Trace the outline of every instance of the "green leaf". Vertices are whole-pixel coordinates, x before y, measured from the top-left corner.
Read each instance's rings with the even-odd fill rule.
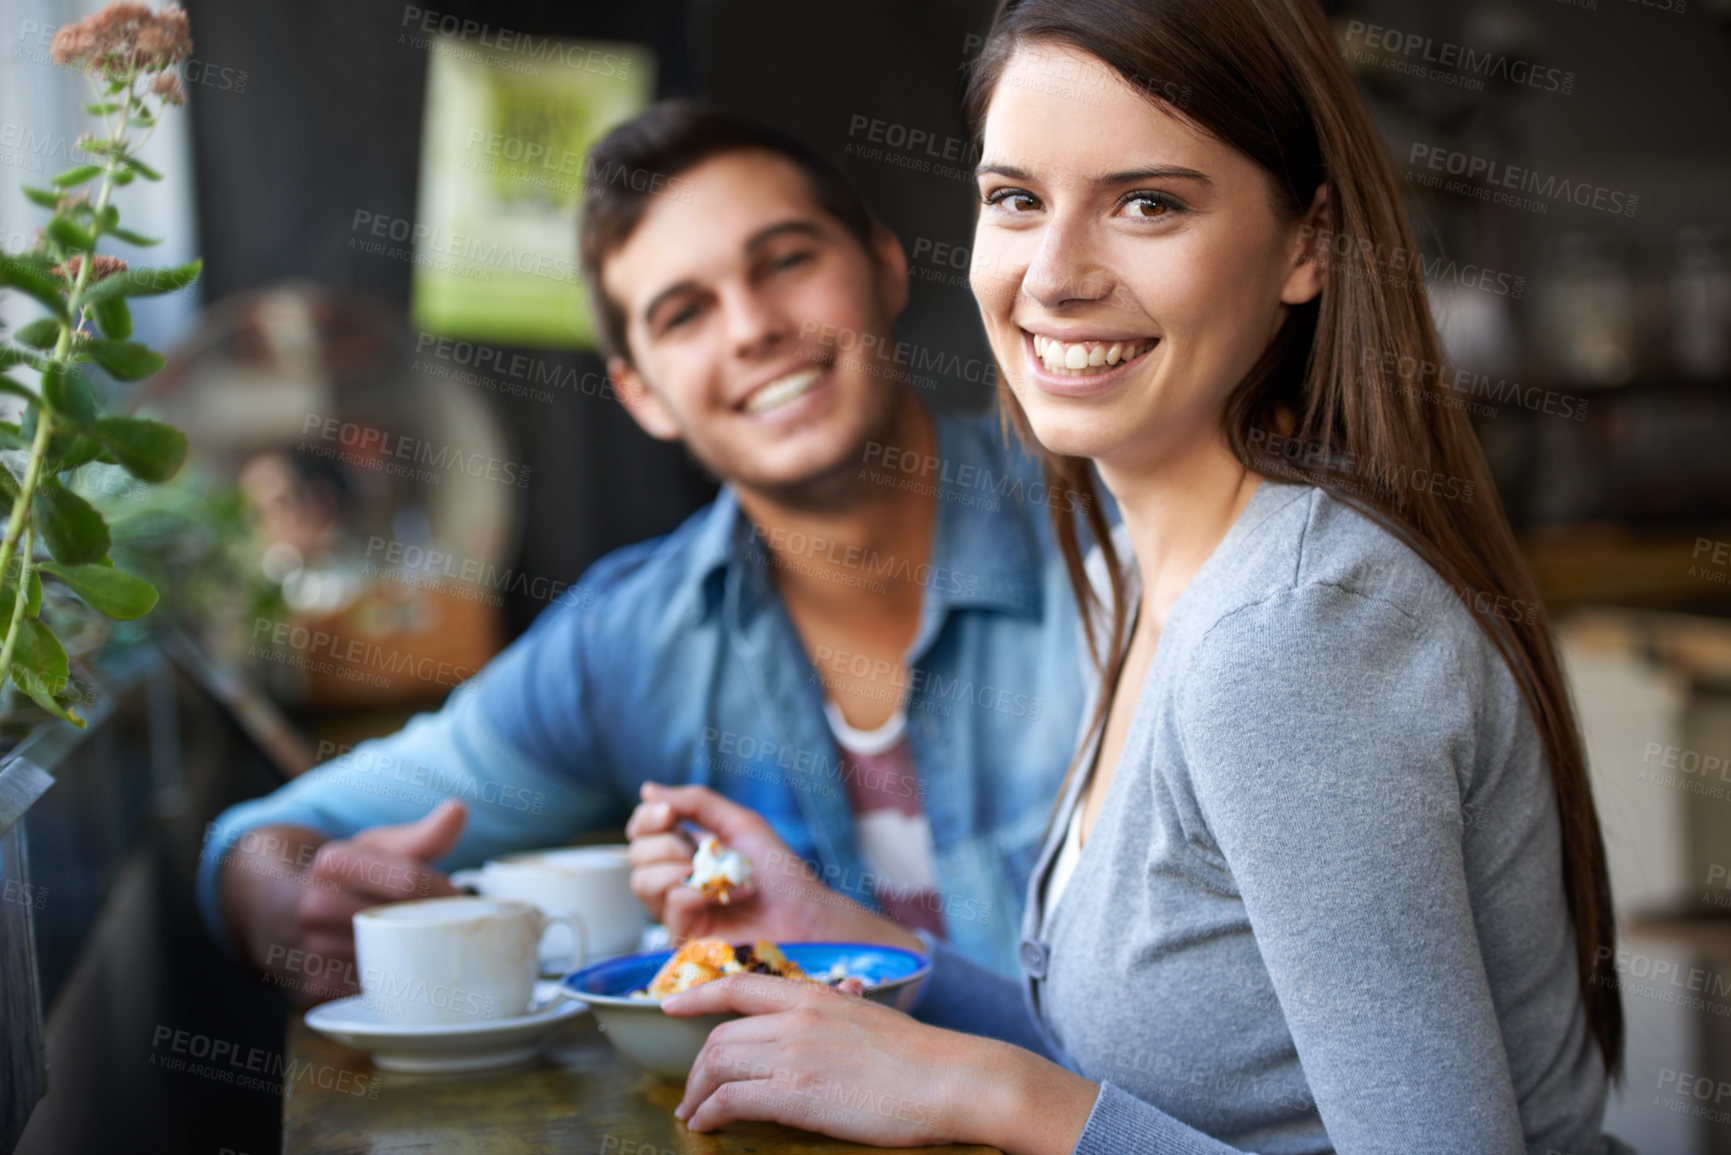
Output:
[[[41,564],[41,569],[60,578],[83,600],[93,608],[113,619],[128,621],[137,619],[154,607],[158,600],[158,593],[149,583],[112,567],[99,564],[74,566],[48,561]]]
[[[85,229],[64,216],[57,216],[51,219],[47,227],[48,234],[52,239],[68,249],[84,252],[91,250],[95,244],[95,238]]]
[[[39,481],[33,508],[37,527],[50,552],[57,561],[69,565],[96,563],[105,556],[111,545],[110,532],[99,512],[81,497],[62,486],[56,478],[44,476]]]
[[[103,447],[91,437],[72,428],[63,426],[55,430],[46,449],[47,467],[51,473],[58,473],[77,468],[98,458],[103,453]]]
[[[111,102],[107,103],[88,103],[83,106],[85,111],[91,115],[102,116],[109,115],[122,110],[123,104],[119,102]]]
[[[0,284],[16,288],[37,300],[57,319],[64,321],[69,319],[63,288],[59,280],[42,265],[9,256],[0,255]]]
[[[19,382],[9,377],[0,375],[0,392],[24,399],[29,405],[34,406],[40,403],[38,395]]]
[[[113,181],[114,185],[123,187],[133,182],[134,178],[133,174],[129,171],[123,169],[116,171],[113,175]]]
[[[49,628],[37,618],[26,616],[20,623],[20,629],[13,655],[10,676],[16,686],[44,709],[82,728],[85,724],[76,714],[56,701],[56,695],[65,692],[69,679],[68,661],[62,646]]]
[[[27,324],[18,330],[16,337],[21,343],[45,350],[53,348],[58,341],[62,330],[62,323],[52,318],[41,318]]]
[[[125,90],[128,86],[127,81],[117,80],[112,80],[106,87],[105,94],[110,96],[118,94]]]
[[[202,268],[202,261],[196,260],[189,264],[166,268],[148,269],[133,269],[105,278],[87,289],[82,302],[88,304],[113,297],[131,297],[163,294],[177,291],[195,281]]]
[[[112,297],[95,303],[91,308],[98,329],[105,337],[115,340],[124,340],[132,334],[132,320],[130,311],[124,299],[120,297]]]
[[[86,182],[102,173],[102,168],[95,165],[81,165],[65,171],[50,179],[54,185],[61,188],[71,188]]]
[[[55,241],[70,250],[87,252],[94,247],[95,239],[89,232],[65,216],[57,216],[51,219],[47,227],[48,235]]]
[[[40,369],[48,363],[49,359],[35,351],[25,348],[0,345],[0,370],[19,365],[25,365],[32,368]]]
[[[122,417],[107,417],[96,422],[93,436],[113,453],[118,463],[134,476],[148,482],[163,482],[171,478],[183,465],[187,452],[187,441],[183,433],[164,423],[146,418]]]
[[[162,178],[161,174],[137,158],[130,156],[125,156],[122,161],[130,169],[146,179],[152,181],[160,181]]]
[[[124,228],[114,227],[106,230],[108,234],[125,243],[141,247],[150,247],[161,243],[163,238],[152,238]]]
[[[42,398],[54,412],[82,428],[92,425],[96,419],[96,401],[83,372],[75,366],[63,366],[58,363],[51,363],[41,376]]]
[[[16,423],[0,421],[0,449],[18,450],[17,449],[28,449],[29,443]]]
[[[26,197],[33,203],[39,206],[53,210],[58,208],[60,194],[52,190],[38,188],[26,185],[21,187]]]
[[[130,382],[142,380],[159,371],[164,365],[164,357],[141,344],[127,341],[93,339],[81,343],[80,349],[86,352],[116,380]]]

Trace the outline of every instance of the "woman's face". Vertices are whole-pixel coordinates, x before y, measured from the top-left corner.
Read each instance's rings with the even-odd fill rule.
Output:
[[[971,279],[997,359],[1041,442],[1056,452],[1093,458],[1112,471],[1155,471],[1202,446],[1224,447],[1222,416],[1225,400],[1275,335],[1287,306],[1308,300],[1320,290],[1316,261],[1303,261],[1302,221],[1276,209],[1275,182],[1249,158],[1183,122],[1121,79],[1096,58],[1069,46],[1040,44],[1016,50],[996,85],[985,121],[978,184],[981,197]]]

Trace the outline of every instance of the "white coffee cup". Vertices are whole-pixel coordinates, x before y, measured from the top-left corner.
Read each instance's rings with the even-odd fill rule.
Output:
[[[538,972],[537,951],[544,932],[553,922],[531,903],[465,896],[394,903],[365,909],[353,915],[357,967],[363,994],[380,1009],[402,1023],[461,1023],[516,1017],[527,1013]]]
[[[451,877],[454,885],[472,887],[483,896],[534,903],[548,917],[568,920],[579,929],[578,951],[558,951],[553,935],[543,947],[543,963],[569,969],[590,960],[635,951],[648,924],[648,912],[631,892],[627,846],[603,845],[529,851],[490,859],[481,869],[455,872]]]

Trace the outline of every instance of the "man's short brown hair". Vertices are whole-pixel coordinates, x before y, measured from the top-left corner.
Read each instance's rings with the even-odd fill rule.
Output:
[[[869,250],[875,222],[861,196],[840,170],[790,134],[689,100],[661,100],[613,129],[592,147],[586,160],[579,247],[581,269],[605,353],[632,362],[623,310],[606,294],[601,275],[603,262],[627,243],[655,196],[680,198],[689,191],[677,178],[718,155],[747,151],[765,152],[789,161],[804,174],[815,203]]]

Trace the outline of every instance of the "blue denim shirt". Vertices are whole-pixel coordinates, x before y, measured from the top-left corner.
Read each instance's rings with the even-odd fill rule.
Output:
[[[841,762],[824,714],[820,669],[862,671],[847,657],[821,654],[815,668],[774,589],[766,546],[727,489],[670,535],[610,553],[475,678],[453,691],[439,712],[420,715],[399,733],[359,744],[269,795],[231,808],[211,825],[197,882],[201,909],[214,934],[223,938],[215,897],[216,869],[246,830],[268,824],[295,824],[341,838],[369,826],[415,820],[446,796],[462,797],[471,812],[462,841],[438,866],[451,871],[509,851],[564,844],[582,831],[621,828],[645,780],[705,785],[759,812],[829,886],[872,907],[875,885],[860,856]],[[994,417],[935,416],[937,448],[929,459],[867,449],[863,468],[885,484],[931,488],[939,505],[929,569],[912,574],[926,593],[903,679],[883,676],[884,692],[906,701],[913,754],[933,835],[947,939],[959,952],[1006,974],[1014,974],[1024,892],[1078,729],[1082,698],[1080,629],[1073,594],[1049,529],[1049,495],[1035,462],[1005,442]],[[858,558],[861,582],[879,582],[902,567],[896,558]],[[793,559],[826,547],[787,542]]]

